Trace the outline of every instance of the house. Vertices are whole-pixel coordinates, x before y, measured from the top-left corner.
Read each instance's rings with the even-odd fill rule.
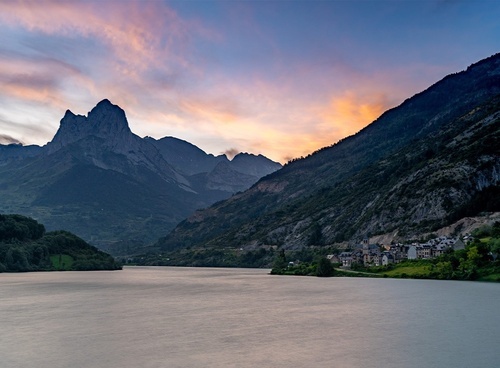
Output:
[[[370,255],[369,259],[370,261],[369,265],[376,266],[380,266],[381,262],[381,257],[379,252],[371,252]]]
[[[391,263],[394,263],[394,257],[391,253],[387,252],[384,252],[381,259],[381,264],[384,266],[386,266]]]
[[[421,244],[420,247],[417,247],[417,259],[428,259],[432,257],[432,245],[428,243],[424,244]]]
[[[340,259],[337,255],[333,254],[328,254],[326,258],[332,263],[341,263]]]
[[[389,253],[393,256],[395,264],[396,263],[398,263],[406,259],[407,259],[408,249],[410,247],[401,243],[397,243],[390,246]]]
[[[417,245],[415,244],[411,244],[409,248],[407,254],[407,259],[409,260],[413,260],[417,259]]]
[[[341,267],[346,268],[350,268],[353,262],[353,253],[351,252],[342,252],[341,254],[340,252],[339,258],[341,265]]]
[[[362,244],[358,245],[355,253],[359,253],[359,258],[362,262],[365,267],[370,266],[380,266],[380,246],[377,244],[369,244],[368,239],[364,239]]]
[[[450,248],[448,245],[440,243],[440,244],[437,245],[433,247],[432,252],[432,257],[437,257],[443,254],[446,250]]]
[[[404,260],[431,259],[440,256],[449,249],[459,250],[465,248],[464,242],[457,238],[450,238],[442,235],[441,237],[429,240],[425,243],[412,243],[411,245],[400,243],[382,246],[378,244],[369,244],[367,238],[361,243],[356,245],[354,250],[350,252],[342,252],[338,257],[338,262],[345,268],[350,268],[353,263],[362,263],[365,267],[386,265],[392,263],[398,263]],[[330,255],[328,259],[333,259],[334,255]]]

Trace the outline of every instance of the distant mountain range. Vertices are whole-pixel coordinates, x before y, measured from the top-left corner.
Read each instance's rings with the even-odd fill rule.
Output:
[[[387,241],[417,237],[451,224],[463,218],[500,210],[500,53],[470,66],[467,70],[446,77],[426,90],[405,101],[399,106],[384,113],[378,119],[358,133],[320,150],[303,159],[293,160],[278,171],[265,177],[244,192],[197,212],[181,223],[157,243],[164,251],[186,248],[232,248],[248,250],[277,246],[283,249],[299,249],[309,246],[325,246],[358,242],[367,237]]]
[[[100,248],[113,252],[124,253],[131,252],[140,245],[149,243],[156,240],[193,212],[248,188],[262,177],[279,169],[282,165],[259,155],[240,153],[230,160],[224,155],[214,156],[185,141],[168,136],[159,140],[148,137],[141,138],[131,132],[124,111],[107,100],[103,100],[89,112],[88,116],[76,115],[68,110],[60,122],[60,126],[52,141],[45,146],[0,145],[0,213],[17,213],[33,217],[44,224],[50,230],[62,229],[71,231]]]

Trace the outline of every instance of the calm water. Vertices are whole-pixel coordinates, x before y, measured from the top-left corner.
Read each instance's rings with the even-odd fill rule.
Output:
[[[269,276],[266,270],[165,268],[144,267],[112,272],[85,272],[0,274],[0,368],[113,367],[314,367],[359,368],[500,367],[500,284],[434,281],[346,278],[323,279],[308,277]]]

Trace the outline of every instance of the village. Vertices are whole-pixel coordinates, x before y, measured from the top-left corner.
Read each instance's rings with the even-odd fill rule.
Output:
[[[468,235],[462,239],[442,236],[427,241],[423,243],[414,242],[410,244],[404,244],[400,243],[388,245],[370,244],[367,238],[360,244],[356,245],[355,249],[351,251],[344,251],[337,255],[331,253],[326,257],[333,263],[338,263],[342,268],[349,269],[355,265],[361,265],[365,267],[380,266],[386,266],[393,263],[399,263],[405,260],[429,259],[437,257],[450,249],[455,250],[465,249],[465,243],[471,239]]]

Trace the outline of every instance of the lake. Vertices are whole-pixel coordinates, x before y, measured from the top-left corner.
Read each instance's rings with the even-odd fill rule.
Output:
[[[280,276],[268,276],[268,270],[246,269],[127,267],[122,271],[0,274],[0,368],[113,367],[282,367],[391,368],[500,367],[500,284],[475,282],[354,278],[328,278]]]

